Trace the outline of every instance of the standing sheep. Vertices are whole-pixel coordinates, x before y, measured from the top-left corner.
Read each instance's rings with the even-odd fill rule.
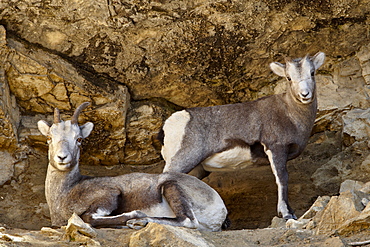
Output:
[[[203,178],[213,171],[231,171],[237,169],[244,168],[256,163],[270,163],[278,188],[278,200],[277,209],[284,219],[297,219],[288,203],[288,174],[286,166],[286,161],[295,158],[302,152],[307,144],[316,117],[317,107],[315,72],[323,63],[325,59],[325,53],[319,52],[312,57],[308,56],[292,60],[287,60],[285,65],[275,62],[271,63],[270,67],[274,73],[287,79],[288,84],[286,93],[264,97],[254,101],[234,104],[192,108],[177,112],[171,115],[166,121],[159,136],[163,141],[162,155],[166,163],[163,172],[172,172],[191,173],[199,178]]]

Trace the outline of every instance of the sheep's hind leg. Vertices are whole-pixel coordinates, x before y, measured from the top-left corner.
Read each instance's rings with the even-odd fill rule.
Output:
[[[200,163],[207,157],[203,154],[207,152],[200,148],[194,148],[193,146],[187,145],[186,146],[181,148],[172,156],[167,157],[165,160],[166,163],[163,172],[173,172],[188,173],[192,171],[194,169],[198,169],[197,165],[201,166]]]
[[[180,186],[174,181],[166,181],[162,186],[163,192],[163,196],[165,197],[169,204],[176,217],[175,218],[163,217],[146,217],[138,219],[132,219],[126,222],[128,227],[135,229],[139,229],[146,226],[147,223],[152,222],[160,224],[183,227],[192,228],[198,228],[199,224],[198,220],[196,219],[190,204],[187,199],[185,194],[182,190]]]

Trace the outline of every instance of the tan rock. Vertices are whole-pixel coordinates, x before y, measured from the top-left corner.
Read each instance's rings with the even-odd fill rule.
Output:
[[[354,109],[348,112],[342,117],[343,119],[343,133],[344,133],[352,137],[357,141],[362,141],[367,140],[367,139],[370,135],[370,108],[364,110],[362,109]]]
[[[302,219],[298,220],[290,219],[288,220],[287,220],[286,224],[286,228],[295,229],[304,229],[306,226],[310,221],[310,219]]]
[[[299,220],[304,219],[310,219],[314,217],[319,212],[325,209],[330,200],[330,197],[328,196],[319,196],[314,203],[299,219]]]
[[[348,191],[352,192],[359,191],[364,187],[364,183],[359,181],[349,180],[347,180],[343,182],[342,181],[341,186],[339,192],[340,193],[342,193]]]
[[[301,17],[297,17],[294,21],[292,21],[291,25],[292,30],[296,31],[300,30],[304,30],[303,31],[312,29],[315,25],[311,20],[309,17],[305,16],[299,16]]]
[[[46,75],[42,75],[34,74],[36,75],[18,73],[12,66],[7,72],[7,75],[10,89],[14,95],[18,98],[22,100],[29,100],[32,98],[39,97],[45,94],[50,92],[54,86]]]
[[[354,193],[349,192],[345,192],[337,196],[333,196],[325,208],[320,215],[313,218],[314,221],[318,222],[315,230],[316,234],[330,234],[337,229],[344,223],[348,220],[359,216],[362,209],[358,209],[358,199]]]
[[[286,226],[286,220],[280,217],[275,216],[271,221],[271,225],[268,227],[273,228],[285,228]]]
[[[65,229],[65,233],[63,237],[65,239],[69,241],[83,243],[88,246],[92,246],[97,247],[102,245],[97,241],[93,238],[97,237],[97,232],[88,224],[83,221],[79,216],[74,213],[73,214],[69,220],[67,226],[63,227]]]
[[[53,94],[48,93],[40,97],[41,98],[49,105],[53,107],[53,108],[57,108],[60,110],[71,110],[71,107],[69,101],[61,101],[56,98]],[[50,109],[49,107],[44,110],[49,109]]]
[[[341,235],[349,236],[358,233],[367,234],[367,236],[370,232],[370,204],[367,204],[366,208],[356,217],[348,219],[347,221],[342,223],[338,228],[338,233]]]
[[[128,114],[127,121],[127,141],[125,147],[125,163],[130,164],[149,164],[157,162],[161,159],[160,154],[160,147],[161,145],[157,139],[157,135],[164,122],[164,116],[168,116],[171,112],[167,107],[154,103],[145,103],[143,104],[135,104],[135,105]]]
[[[364,186],[359,190],[364,193],[370,194],[370,182],[365,183]]]
[[[326,239],[323,244],[316,245],[322,247],[320,246],[335,247],[333,246],[338,247],[345,247],[346,245],[342,240],[340,237],[333,237]]]
[[[27,111],[33,111],[37,113],[44,113],[51,112],[55,109],[52,106],[48,105],[45,101],[41,100],[38,98],[31,98],[33,99],[22,101],[18,101],[18,103],[21,107]]]
[[[47,68],[35,60],[31,59],[27,56],[23,54],[15,52],[10,52],[9,55],[8,59],[12,66],[19,74],[38,75],[46,75],[47,73]]]
[[[361,164],[361,170],[362,170],[367,173],[370,173],[370,155],[367,155],[366,157]],[[370,193],[370,191],[367,192]]]
[[[365,80],[367,85],[370,85],[370,45],[364,45],[356,54],[360,62],[362,70],[362,76],[363,76]]]
[[[68,97],[66,88],[64,83],[59,83],[55,85],[55,86],[51,92],[52,96],[53,94],[55,98],[60,101],[68,101]]]
[[[125,157],[124,150],[126,139],[126,116],[129,105],[129,95],[126,87],[120,86],[116,91],[116,95],[110,99],[110,103],[95,107],[92,111],[88,111],[80,117],[80,122],[90,121],[94,123],[94,128],[91,135],[86,139],[84,141],[84,151],[81,155],[81,162],[87,164],[101,164],[113,166],[113,165],[117,165],[123,162]]]
[[[211,243],[206,241],[201,235],[198,231],[180,227],[175,227],[167,225],[162,225],[154,223],[149,223],[146,227],[140,230],[133,234],[130,238],[129,247],[142,247],[146,246],[157,247],[167,246],[190,247],[208,247],[215,246]]]
[[[87,96],[76,92],[72,92],[70,95],[70,101],[72,105],[77,106],[83,103],[84,102],[89,102],[91,101],[90,97]]]
[[[0,47],[4,49],[6,45],[7,41],[6,40],[6,31],[4,27],[5,26],[0,26]]]
[[[0,233],[0,239],[3,240],[13,242],[24,242],[24,238],[23,237],[15,236],[8,234],[4,233]]]

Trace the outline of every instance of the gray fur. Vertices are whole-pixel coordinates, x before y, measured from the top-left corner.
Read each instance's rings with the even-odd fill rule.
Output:
[[[172,171],[186,173],[193,172],[199,179],[210,173],[212,164],[207,167],[204,163],[208,158],[239,146],[251,151],[251,161],[255,163],[266,163],[270,161],[278,186],[279,193],[278,212],[282,214],[285,219],[296,218],[288,203],[288,175],[286,167],[286,161],[295,158],[304,150],[310,135],[315,120],[317,109],[316,87],[314,73],[322,64],[326,55],[322,53],[318,53],[314,56],[293,60],[288,60],[286,65],[272,62],[271,67],[276,74],[287,77],[289,81],[286,93],[264,97],[254,101],[235,104],[192,108],[185,110],[190,116],[185,125],[185,129],[180,131],[174,127],[172,116],[166,121],[164,127],[164,143],[162,150],[166,164],[164,170],[166,172]],[[171,143],[165,139],[172,141],[171,137],[182,131],[185,133],[178,141],[180,148],[171,148]]]
[[[60,120],[51,126],[43,121],[39,121],[38,125],[41,132],[49,138],[49,164],[45,184],[45,192],[53,226],[64,226],[74,212],[86,222],[96,227],[117,227],[127,225],[136,229],[144,226],[149,222],[194,228],[211,231],[219,231],[226,218],[227,212],[226,208],[218,193],[206,184],[196,178],[185,174],[177,173],[148,174],[142,173],[135,173],[112,177],[92,177],[80,175],[78,164],[78,159],[80,155],[79,142],[90,134],[92,127],[91,122],[81,126]],[[66,163],[56,162],[70,159],[69,154],[72,158],[70,162]],[[64,143],[64,146],[60,144],[56,141]],[[64,156],[63,160],[58,156]]]

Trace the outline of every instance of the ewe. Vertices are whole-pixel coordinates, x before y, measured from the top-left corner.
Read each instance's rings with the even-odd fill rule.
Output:
[[[295,158],[302,152],[306,145],[313,127],[317,110],[315,71],[324,63],[325,53],[320,52],[312,57],[306,56],[302,58],[286,61],[286,65],[275,62],[270,64],[272,71],[278,75],[284,77],[288,80],[287,92],[282,94],[264,97],[254,101],[235,104],[192,108],[177,112],[172,115],[167,119],[159,136],[163,140],[162,155],[166,163],[163,172],[172,172],[191,173],[199,178],[203,178],[213,171],[226,171],[248,167],[252,164],[270,163],[278,188],[278,203],[277,210],[286,219],[297,219],[288,203],[288,173],[286,167],[287,160]]]
[[[38,123],[38,127],[41,133],[46,136],[49,146],[49,162],[45,185],[46,198],[50,211],[52,226],[64,226],[74,212],[86,222],[96,227],[117,227],[127,225],[136,229],[144,226],[149,222],[179,226],[211,231],[219,231],[226,218],[227,211],[223,201],[215,190],[196,178],[189,175],[178,173],[147,174],[141,173],[135,173],[112,177],[92,177],[81,175],[79,171],[79,162],[81,141],[89,135],[93,128],[93,124],[88,122],[81,126],[78,125],[78,114],[90,104],[86,101],[76,109],[71,121],[61,121],[59,111],[55,108],[54,123],[50,125],[41,119]]]

